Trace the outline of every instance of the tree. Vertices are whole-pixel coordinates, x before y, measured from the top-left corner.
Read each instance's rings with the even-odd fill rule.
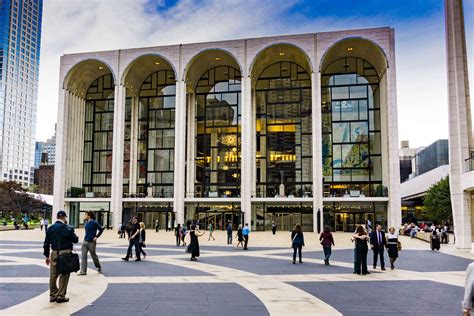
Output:
[[[443,222],[452,222],[452,213],[449,182],[449,177],[447,177],[430,186],[430,187],[427,191],[424,200],[423,212],[425,217],[434,221],[439,224]]]
[[[45,203],[35,198],[23,188],[20,184],[13,182],[0,182],[0,213],[3,217],[12,215],[15,218],[19,219],[23,213],[30,213],[36,210],[42,209],[47,206]]]

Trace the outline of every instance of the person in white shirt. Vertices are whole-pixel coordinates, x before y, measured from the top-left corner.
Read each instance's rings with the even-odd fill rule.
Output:
[[[43,229],[44,224],[44,220],[42,217],[40,220],[40,225],[42,231]]]

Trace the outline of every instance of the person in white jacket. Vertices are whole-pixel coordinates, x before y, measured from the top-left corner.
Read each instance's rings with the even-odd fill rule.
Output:
[[[473,302],[474,298],[474,262],[468,265],[467,271],[464,298],[462,304],[463,311],[464,315],[468,315],[467,316],[471,315]]]

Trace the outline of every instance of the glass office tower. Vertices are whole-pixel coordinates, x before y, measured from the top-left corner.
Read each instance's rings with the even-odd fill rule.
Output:
[[[33,183],[33,172],[35,148],[36,114],[38,87],[41,29],[43,0],[1,0],[0,5],[0,180],[7,181],[15,181],[27,186]]]

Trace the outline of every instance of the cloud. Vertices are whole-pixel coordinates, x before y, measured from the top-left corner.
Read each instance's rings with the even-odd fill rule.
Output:
[[[181,0],[171,6],[165,6],[169,1],[127,0],[49,0],[44,2],[42,42],[38,110],[37,139],[43,140],[52,135],[56,118],[58,90],[59,58],[62,54],[71,53],[207,41],[274,35],[304,33],[384,26],[396,27],[396,36],[398,99],[400,139],[408,139],[416,146],[426,145],[438,138],[447,138],[447,98],[443,11],[436,11],[420,18],[392,16],[384,11],[369,18],[362,16],[324,16],[324,10],[316,16],[303,10],[299,0],[257,0],[243,1],[221,0]],[[472,37],[472,12],[468,14],[471,4],[465,4],[467,38]],[[471,71],[471,86],[474,84]],[[471,53],[470,64],[474,61]]]

